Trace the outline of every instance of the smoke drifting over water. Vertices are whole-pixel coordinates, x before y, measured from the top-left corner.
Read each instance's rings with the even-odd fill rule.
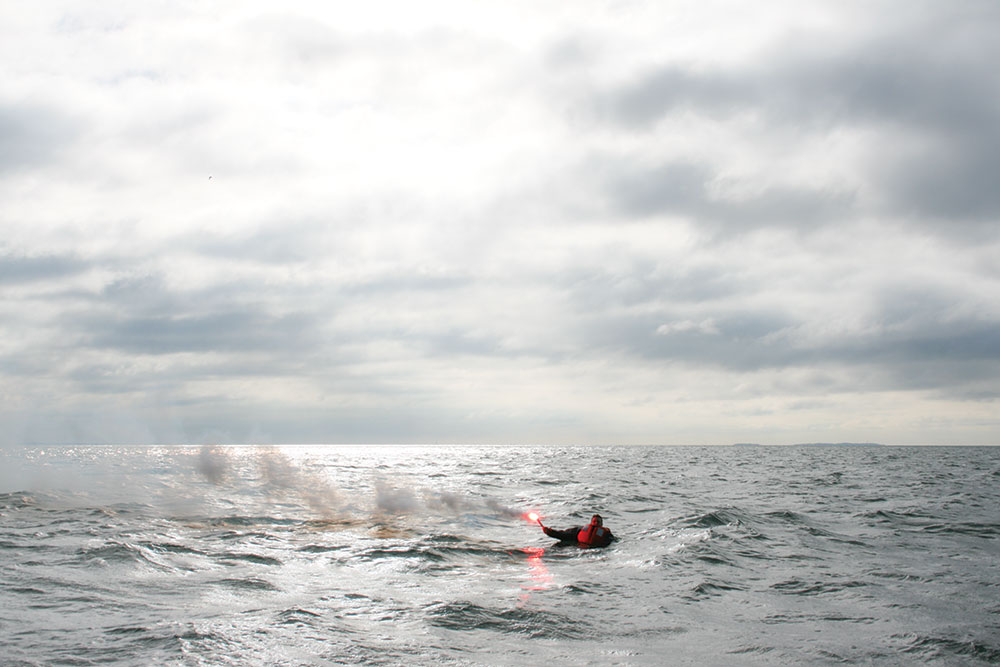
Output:
[[[223,449],[219,447],[203,446],[200,451],[198,462],[198,470],[203,474],[206,479],[214,484],[219,484],[223,482],[228,465],[228,459]]]
[[[499,518],[519,518],[523,512],[508,506],[491,497],[479,497],[453,490],[416,485],[405,479],[380,473],[370,473],[371,478],[365,486],[370,487],[370,496],[359,490],[356,479],[347,487],[337,484],[327,469],[312,470],[307,463],[296,460],[277,447],[231,447],[206,445],[200,449],[196,465],[198,472],[209,482],[222,490],[229,488],[235,493],[245,493],[256,488],[272,503],[302,502],[323,519],[367,518],[373,521],[408,515],[445,517],[468,513],[490,515]]]
[[[600,664],[660,665],[665,654],[681,664],[998,664],[1000,648],[996,637],[1000,484],[1000,448],[628,448],[378,447],[192,447],[58,447],[0,451],[0,471],[32,470],[50,483],[36,490],[29,475],[3,479],[0,494],[0,663],[304,665],[355,664],[579,664],[581,654]],[[606,550],[559,547],[502,501],[551,513],[554,525],[599,511],[621,539]],[[554,474],[570,465],[576,475]]]

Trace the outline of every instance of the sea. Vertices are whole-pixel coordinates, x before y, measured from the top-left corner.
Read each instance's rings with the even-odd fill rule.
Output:
[[[0,448],[0,665],[697,665],[910,664],[983,665],[1000,663],[1000,447],[789,446],[667,447],[354,446],[63,446]],[[531,512],[556,529],[583,524],[597,511],[619,540],[604,550],[555,545],[526,514]]]

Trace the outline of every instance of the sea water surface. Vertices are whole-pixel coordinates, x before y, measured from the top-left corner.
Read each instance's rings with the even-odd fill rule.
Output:
[[[340,447],[92,447],[0,449],[0,665],[234,665],[819,664],[1000,663],[1000,448],[792,447]],[[585,522],[597,510],[621,540],[604,550],[557,547],[522,515],[529,510],[557,528]]]

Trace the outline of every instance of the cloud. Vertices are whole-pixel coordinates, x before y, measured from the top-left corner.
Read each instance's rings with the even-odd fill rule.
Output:
[[[22,101],[7,103],[0,99],[0,174],[42,167],[57,160],[79,138],[80,128],[70,115],[54,108]]]
[[[886,189],[894,208],[902,214],[910,213],[936,223],[994,225],[1000,216],[1000,195],[994,185],[1000,174],[1000,132],[994,128],[981,134],[941,139],[898,156],[883,176]],[[976,243],[993,236],[989,228],[976,233],[962,230]],[[958,230],[950,230],[945,234],[952,235]],[[1000,112],[995,119],[1000,120]]]
[[[992,3],[971,1],[944,8],[937,3],[765,3],[721,14],[710,6],[681,12],[671,3],[586,4],[557,10],[510,3],[413,8],[389,3],[344,15],[323,6],[279,12],[250,3],[217,14],[200,7],[10,11],[0,26],[0,43],[21,54],[4,73],[0,108],[1,288],[0,394],[17,432],[29,440],[101,439],[102,418],[114,438],[203,440],[213,434],[278,441],[503,441],[558,442],[771,440],[740,429],[776,429],[793,440],[849,439],[812,431],[857,419],[903,438],[914,416],[941,407],[979,441],[997,433],[982,416],[1000,393],[996,380],[1000,236],[996,234],[1000,90],[991,69],[998,13]]]
[[[695,220],[703,228],[717,225],[726,232],[738,232],[762,227],[789,226],[805,229],[845,218],[851,213],[851,197],[845,193],[780,186],[770,187],[761,192],[736,196],[713,192],[713,180],[717,177],[708,166],[676,162],[649,168],[623,168],[616,173],[608,188],[609,196],[618,208],[630,216],[676,216]]]
[[[46,281],[51,279],[71,277],[86,271],[89,267],[88,263],[73,255],[63,255],[53,254],[32,256],[10,253],[0,254],[0,285]]]
[[[182,352],[206,352],[215,350],[242,353],[264,350],[272,351],[287,346],[295,346],[298,332],[313,330],[313,322],[301,316],[273,316],[253,311],[234,311],[195,315],[126,318],[110,323],[92,321],[84,328],[98,331],[88,342],[93,347],[108,347],[127,352],[143,354],[166,354]]]
[[[694,115],[724,131],[737,126],[765,138],[781,137],[808,152],[812,136],[857,133],[866,140],[856,165],[860,190],[875,191],[865,207],[855,208],[851,189],[832,183],[816,188],[771,187],[726,206],[727,200],[708,197],[709,185],[724,179],[728,164],[677,155],[650,167],[641,164],[627,168],[611,179],[611,194],[627,212],[638,214],[671,213],[710,219],[728,218],[751,228],[791,220],[804,225],[833,222],[847,215],[872,214],[932,222],[990,224],[1000,213],[995,186],[1000,142],[1000,88],[989,74],[989,54],[1000,55],[988,28],[1000,24],[995,5],[971,2],[943,13],[923,3],[912,17],[842,36],[818,35],[813,43],[808,34],[783,42],[745,63],[714,66],[671,62],[652,66],[622,83],[594,93],[592,107],[597,114],[626,131],[653,134],[661,127],[683,128],[680,119]],[[805,155],[818,162],[830,158],[819,152]]]
[[[675,333],[680,333],[693,331],[710,335],[718,335],[720,332],[713,319],[708,319],[698,322],[688,320],[678,321],[660,325],[656,330],[657,335],[666,336]]]

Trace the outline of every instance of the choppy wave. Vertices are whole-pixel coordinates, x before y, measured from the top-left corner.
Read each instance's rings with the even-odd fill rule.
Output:
[[[434,626],[465,632],[487,631],[508,634],[522,635],[529,638],[550,639],[580,639],[588,637],[594,630],[575,618],[548,611],[521,607],[507,608],[498,608],[485,606],[467,601],[432,604],[427,610],[429,621]]]
[[[987,644],[971,638],[965,639],[957,639],[948,637],[915,635],[904,634],[894,636],[903,644],[900,650],[905,654],[914,656],[926,661],[939,658],[946,661],[960,659],[964,662],[973,660],[994,663],[1000,662],[1000,644]]]
[[[5,664],[471,664],[717,664],[901,663],[990,664],[1000,661],[998,537],[1000,450],[824,449],[820,450],[607,448],[603,449],[461,448],[230,450],[177,449],[115,449],[114,467],[129,483],[73,489],[5,490],[0,494],[0,620]],[[557,528],[585,522],[593,511],[601,512],[620,540],[604,551],[557,547],[520,515],[532,509]],[[34,451],[34,457],[85,476],[102,464],[101,449]]]

